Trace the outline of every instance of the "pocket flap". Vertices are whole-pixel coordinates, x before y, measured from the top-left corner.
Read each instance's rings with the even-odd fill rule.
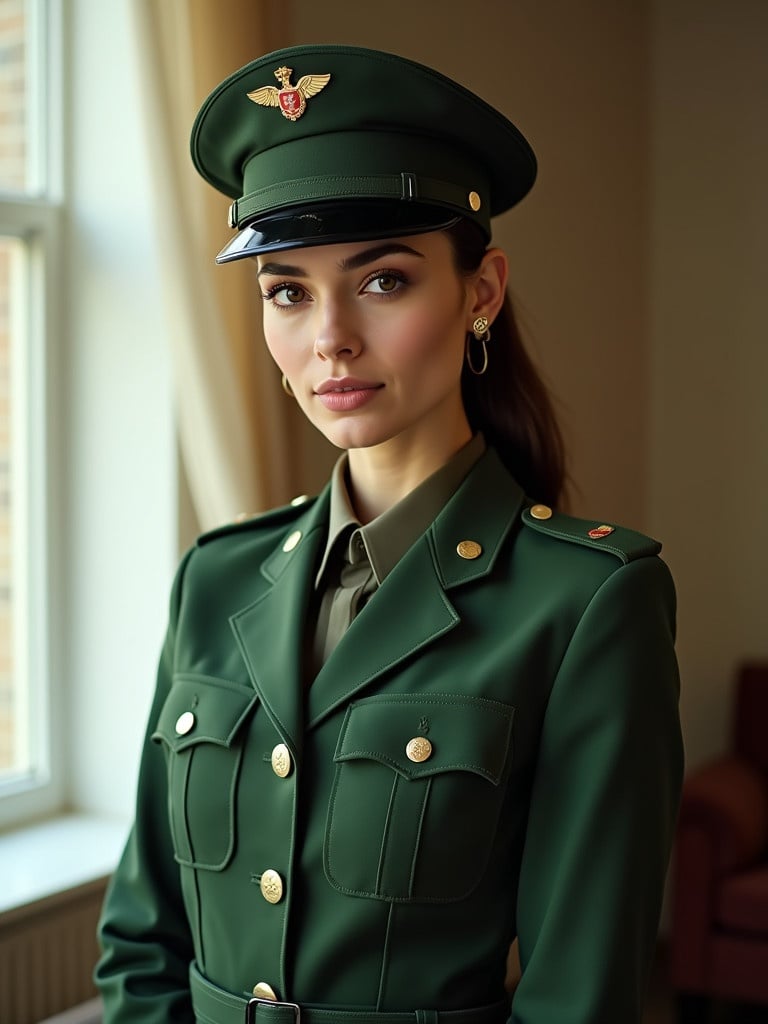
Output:
[[[374,696],[351,704],[346,714],[335,754],[335,761],[341,762],[359,759],[374,760],[388,765],[404,777],[412,779],[458,770],[473,772],[496,784],[500,782],[510,747],[514,707],[496,702],[460,694]],[[421,760],[414,760],[407,751],[410,741],[419,739],[428,740],[428,744],[417,744],[415,754]]]
[[[258,697],[253,689],[226,680],[204,676],[176,676],[161,711],[152,739],[157,741],[162,740],[176,752],[198,743],[206,742],[228,747],[232,744],[240,726]]]

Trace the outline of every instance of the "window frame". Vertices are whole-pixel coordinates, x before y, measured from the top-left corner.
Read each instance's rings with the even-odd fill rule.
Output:
[[[59,558],[63,511],[62,378],[57,358],[62,348],[62,278],[63,134],[62,13],[60,0],[26,0],[26,10],[39,63],[46,71],[30,85],[29,96],[38,106],[39,119],[28,165],[29,182],[26,194],[0,191],[0,236],[20,239],[26,249],[19,294],[20,306],[14,312],[23,325],[23,345],[13,332],[13,384],[22,386],[22,402],[13,402],[12,464],[23,467],[13,477],[14,523],[12,545],[14,559],[21,556],[18,594],[14,588],[14,635],[21,671],[26,675],[31,772],[0,779],[0,828],[8,827],[61,810],[66,800],[61,727],[65,714]]]

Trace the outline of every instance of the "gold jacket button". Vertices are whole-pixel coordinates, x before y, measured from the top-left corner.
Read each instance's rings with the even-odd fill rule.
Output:
[[[180,736],[188,734],[194,727],[196,720],[194,713],[190,711],[185,711],[177,719],[175,725],[175,732]]]
[[[415,737],[410,740],[406,746],[406,755],[412,762],[419,763],[426,761],[431,757],[433,750],[431,742],[426,737]]]
[[[552,517],[553,513],[551,508],[549,506],[541,504],[535,504],[530,509],[530,513],[533,518],[540,520],[547,520]]]
[[[457,552],[462,559],[473,560],[479,557],[482,553],[482,546],[477,542],[470,540],[462,540],[457,546]]]
[[[253,988],[253,996],[262,999],[273,1001],[277,1001],[277,995],[271,986],[265,982],[258,982]]]
[[[285,541],[282,547],[283,552],[287,553],[293,550],[298,544],[302,536],[301,531],[296,530],[290,534]]]
[[[269,869],[262,874],[260,882],[260,888],[262,895],[266,901],[272,904],[277,904],[283,898],[283,881],[280,875],[272,869]]]
[[[292,767],[292,761],[290,753],[286,745],[282,743],[275,746],[271,755],[271,763],[274,773],[281,778],[285,778],[291,773]]]

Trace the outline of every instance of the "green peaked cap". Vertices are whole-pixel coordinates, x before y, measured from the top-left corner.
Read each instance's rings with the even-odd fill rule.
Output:
[[[343,241],[355,241],[435,230],[467,217],[490,240],[490,219],[517,203],[530,189],[536,177],[536,157],[524,137],[510,121],[482,99],[435,70],[390,53],[341,45],[302,45],[266,54],[230,75],[205,100],[194,123],[190,145],[194,166],[211,185],[233,199],[229,225],[239,231],[218,257],[220,263],[272,250]]]

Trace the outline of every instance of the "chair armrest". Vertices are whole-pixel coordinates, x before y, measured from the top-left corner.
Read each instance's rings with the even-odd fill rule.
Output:
[[[713,866],[718,875],[736,868],[754,863],[765,849],[768,842],[768,782],[763,774],[743,758],[731,754],[692,772],[684,782],[678,825],[678,838],[689,829],[702,830],[713,845]]]
[[[672,922],[669,951],[670,980],[674,988],[692,992],[707,991],[711,961],[710,945],[713,928],[718,881],[730,871],[756,862],[768,842],[768,783],[760,771],[744,759],[737,756],[726,756],[695,771],[685,779],[678,821],[672,875]]]

